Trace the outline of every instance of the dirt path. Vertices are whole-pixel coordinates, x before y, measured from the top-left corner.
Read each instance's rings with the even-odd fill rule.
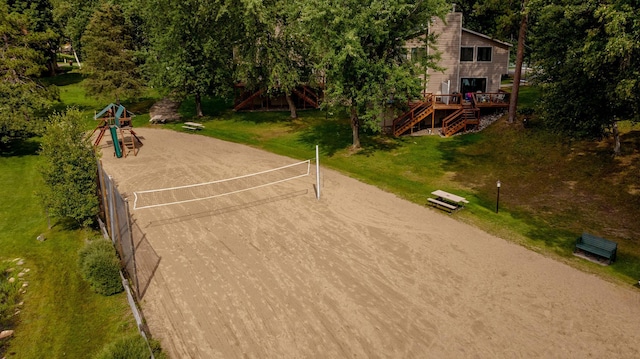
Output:
[[[136,222],[161,260],[141,303],[151,330],[173,358],[338,358],[349,357],[392,358],[497,358],[573,358],[596,357],[639,358],[640,350],[640,291],[633,288],[622,288],[456,221],[451,216],[411,203],[327,169],[323,172],[323,199],[315,200],[312,176],[258,190],[197,202],[133,211]],[[240,145],[199,136],[154,129],[135,129],[145,142],[137,157],[113,159],[110,149],[105,150],[104,166],[125,193],[143,190],[210,181],[258,172],[298,161]]]

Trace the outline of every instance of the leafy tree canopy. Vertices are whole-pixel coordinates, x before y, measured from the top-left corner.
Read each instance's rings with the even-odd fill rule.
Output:
[[[539,77],[544,83],[545,90],[541,101],[544,119],[556,131],[575,137],[600,137],[613,127],[617,120],[639,121],[640,87],[640,43],[640,11],[634,3],[623,0],[597,1],[564,1],[543,4],[537,14],[532,36],[536,50],[534,56],[537,64],[541,69]]]
[[[352,0],[327,1],[323,0],[311,0],[304,2],[301,17],[310,40],[314,54],[318,59],[317,68],[326,74],[326,86],[325,101],[329,104],[346,106],[350,108],[354,147],[359,147],[359,130],[361,126],[378,129],[378,118],[391,98],[403,103],[409,98],[415,98],[419,96],[421,85],[417,75],[423,71],[422,66],[435,66],[431,58],[425,59],[421,66],[406,61],[406,52],[403,41],[425,34],[429,23],[434,16],[443,16],[449,8],[449,4],[444,1],[435,0],[421,1],[398,1],[392,2],[375,0],[367,2]]]
[[[90,141],[87,137],[83,126],[84,120],[81,113],[76,109],[69,109],[64,113],[56,113],[51,116],[42,139],[40,155],[43,159],[41,170],[46,189],[41,195],[45,206],[51,215],[61,218],[71,218],[81,225],[90,225],[98,212],[98,203],[96,182],[97,166],[95,155]]]
[[[150,44],[146,71],[152,84],[159,88],[164,89],[181,96],[195,95],[198,115],[202,115],[200,104],[200,96],[206,94],[225,97],[232,91],[234,65],[233,50],[242,23],[239,3],[231,0],[222,1],[206,0],[142,0],[142,12]]]

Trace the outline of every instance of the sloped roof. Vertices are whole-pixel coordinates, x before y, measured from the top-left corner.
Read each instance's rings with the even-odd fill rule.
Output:
[[[483,38],[489,40],[503,45],[509,47],[513,47],[513,45],[509,43],[495,39],[481,33],[470,30],[463,27],[462,30],[469,33]]]

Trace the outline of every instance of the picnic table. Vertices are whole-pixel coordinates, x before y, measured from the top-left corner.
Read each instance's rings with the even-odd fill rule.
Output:
[[[439,199],[443,199],[456,204],[464,203],[466,204],[470,203],[463,197],[459,196],[440,190],[437,190],[430,193],[435,196]]]
[[[451,212],[460,208],[465,204],[470,203],[463,197],[440,190],[437,190],[430,193],[437,198],[428,198],[428,202],[433,205],[438,207],[451,213]]]
[[[200,124],[201,123],[189,122],[185,122],[183,128],[185,128],[191,130],[195,130],[204,129],[204,125]]]

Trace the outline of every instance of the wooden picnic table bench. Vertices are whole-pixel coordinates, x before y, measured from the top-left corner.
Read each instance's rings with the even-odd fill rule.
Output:
[[[201,123],[191,122],[185,122],[184,125],[191,127],[195,129],[204,129],[204,125],[200,124]],[[183,127],[187,128],[184,126],[183,126]]]
[[[579,250],[600,256],[608,259],[610,264],[615,260],[617,252],[617,243],[597,236],[586,233],[583,233],[577,240],[575,248],[574,253]]]
[[[454,205],[445,202],[432,198],[428,198],[428,202],[433,205],[437,207],[447,211],[450,213],[458,209],[458,207]]]
[[[437,190],[430,193],[437,198],[428,198],[428,202],[433,205],[441,209],[446,210],[451,213],[451,212],[456,210],[462,208],[465,203],[469,203],[465,198],[441,190]]]
[[[440,199],[443,199],[454,203],[457,204],[463,203],[468,204],[469,202],[463,197],[440,190],[437,190],[430,193]]]

